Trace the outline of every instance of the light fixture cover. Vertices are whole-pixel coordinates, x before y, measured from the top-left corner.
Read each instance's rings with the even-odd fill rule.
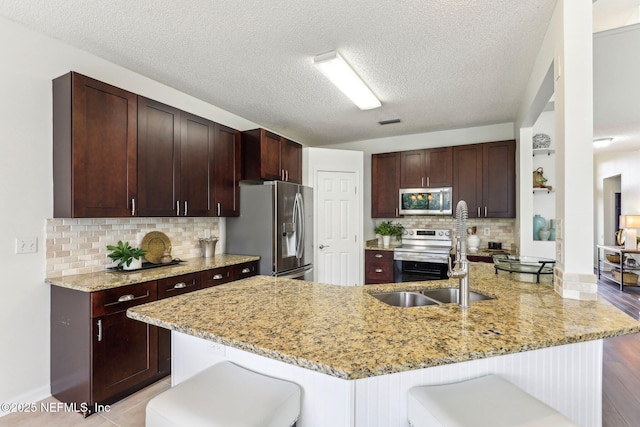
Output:
[[[336,51],[332,51],[314,57],[314,64],[327,78],[362,110],[368,110],[380,107],[381,103],[373,93],[353,70]]]
[[[593,140],[593,146],[597,148],[601,148],[606,147],[611,144],[612,140],[614,139],[610,137],[608,138],[598,138]]]

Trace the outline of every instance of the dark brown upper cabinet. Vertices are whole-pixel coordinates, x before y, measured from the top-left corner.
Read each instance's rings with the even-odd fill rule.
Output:
[[[443,147],[431,149],[415,150],[401,152],[401,171],[400,188],[422,188],[447,187],[452,186],[452,166],[453,162],[452,155],[452,147]]]
[[[239,200],[239,182],[241,178],[241,136],[239,131],[216,123],[215,128],[215,135],[213,147],[213,159],[211,160],[213,167],[212,181],[210,183],[211,215],[221,217],[238,216],[240,211]]]
[[[393,218],[398,217],[400,178],[401,152],[372,154],[371,215],[374,218]]]
[[[213,146],[214,132],[214,123],[210,121],[147,98],[139,97],[138,102],[138,173],[139,215],[144,216],[207,216],[209,212],[209,174],[210,152]]]
[[[136,215],[137,187],[137,99],[135,94],[73,72],[53,80],[53,159],[54,217],[78,218],[83,217],[127,217]]]
[[[454,208],[460,200],[465,200],[468,206],[470,218],[515,218],[515,140],[493,142],[459,146],[453,147],[453,184]]]
[[[278,180],[287,181],[302,184],[302,145],[263,129],[255,129],[242,132],[243,170],[243,178],[249,180]]]

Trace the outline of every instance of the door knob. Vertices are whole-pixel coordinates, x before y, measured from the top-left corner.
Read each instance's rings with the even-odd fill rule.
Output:
[[[323,249],[327,247],[329,247],[329,245],[325,245],[321,244],[319,247],[319,249]]]

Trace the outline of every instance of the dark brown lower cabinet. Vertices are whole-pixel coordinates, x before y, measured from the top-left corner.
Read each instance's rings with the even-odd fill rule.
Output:
[[[386,250],[365,250],[365,284],[373,284],[392,283],[394,282],[393,259],[393,251]]]
[[[125,311],[131,307],[247,277],[257,274],[258,261],[234,265],[89,293],[57,286],[51,286],[51,331],[50,335],[51,355],[51,392],[57,399],[68,404],[74,404],[86,416],[95,411],[96,405],[111,404],[171,373],[171,331],[128,318]]]
[[[158,328],[145,323],[132,320],[126,316],[126,310],[98,318],[94,325],[94,334],[97,338],[93,348],[93,376],[92,397],[95,402],[107,402],[120,394],[137,388],[158,376]]]
[[[129,307],[157,300],[156,282],[152,281],[91,293],[55,286],[51,286],[51,393],[62,402],[73,404],[87,415],[93,412],[96,404],[111,404],[159,379],[157,342],[158,332],[156,327],[127,318],[126,311]]]

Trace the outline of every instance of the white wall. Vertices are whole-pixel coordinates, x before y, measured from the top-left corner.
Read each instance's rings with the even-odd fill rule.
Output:
[[[327,146],[330,148],[364,151],[364,238],[367,240],[375,237],[374,229],[374,221],[371,217],[371,154],[387,152],[403,151],[407,150],[469,144],[514,139],[514,128],[512,123],[501,124],[426,133],[359,141]]]
[[[0,18],[0,87],[0,136],[2,155],[0,159],[0,219],[0,256],[3,277],[0,283],[0,344],[0,402],[34,402],[50,394],[49,377],[49,286],[44,283],[45,271],[45,254],[44,250],[45,220],[52,216],[52,79],[73,70],[142,95],[158,100],[240,130],[259,127],[255,124],[123,68],[49,38],[45,37],[4,19]],[[14,251],[15,237],[34,236],[38,238],[38,253],[17,255]]]

